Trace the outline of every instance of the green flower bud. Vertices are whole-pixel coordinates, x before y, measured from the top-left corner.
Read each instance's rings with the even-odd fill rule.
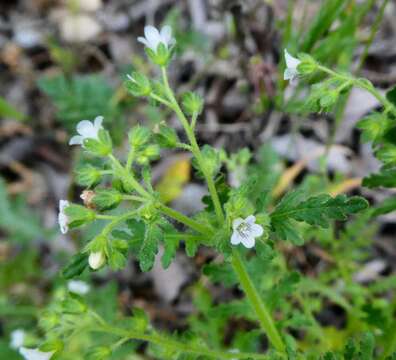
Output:
[[[203,101],[202,97],[197,94],[193,92],[188,92],[183,95],[182,100],[182,105],[185,112],[189,115],[197,114],[201,113],[203,106]]]
[[[105,360],[109,358],[112,352],[110,348],[108,347],[100,346],[102,347],[97,347],[89,350],[86,355],[87,359],[90,360]]]
[[[127,75],[128,80],[125,81],[124,84],[128,92],[129,92],[134,96],[139,97],[144,96],[148,96],[151,92],[151,86],[150,81],[146,76],[142,74],[137,72],[133,72],[131,75]]]
[[[66,207],[65,207],[63,211],[67,218],[67,223],[69,228],[74,228],[87,224],[91,222],[95,219],[96,216],[94,211],[83,206],[75,204],[71,204]]]
[[[79,185],[89,187],[93,187],[100,183],[102,176],[99,170],[93,166],[91,165],[83,165],[85,166],[77,170],[77,173],[76,180]]]
[[[172,47],[168,49],[163,43],[160,43],[157,47],[156,51],[155,51],[150,48],[146,47],[145,51],[150,60],[157,65],[161,66],[162,67],[166,67],[168,64],[172,56],[173,51]]]
[[[83,140],[83,147],[90,152],[95,155],[100,156],[105,156],[109,155],[112,151],[112,141],[110,135],[106,130],[102,129],[101,128],[98,132],[98,139],[91,138],[87,138]]]
[[[216,175],[220,169],[221,165],[220,155],[218,151],[212,147],[208,145],[204,145],[202,148],[202,155],[204,162],[203,167],[204,165],[206,170],[212,177]],[[195,157],[192,160],[192,164],[195,168],[200,174],[202,176],[200,167]]]
[[[301,75],[308,75],[313,73],[317,70],[318,66],[314,58],[307,54],[300,54],[299,56],[300,62],[298,66],[297,67],[298,73]]]
[[[151,136],[151,133],[149,129],[145,127],[141,126],[136,126],[130,130],[129,135],[128,133],[129,142],[131,146],[134,150],[138,150],[142,148],[143,146],[147,144]]]
[[[329,109],[335,104],[337,100],[339,95],[338,91],[334,90],[329,90],[320,98],[319,102],[321,107],[326,110],[327,109]]]
[[[88,308],[82,297],[74,293],[69,293],[69,296],[65,299],[63,300],[61,304],[62,312],[68,314],[81,314],[86,312]]]
[[[92,203],[100,210],[107,210],[112,209],[116,207],[121,203],[122,199],[122,194],[116,190],[114,189],[98,189],[100,190],[96,190],[92,199]]]
[[[158,128],[158,132],[156,132],[155,137],[157,142],[161,147],[168,148],[175,148],[179,140],[178,136],[175,130],[172,128],[162,124],[159,124]]]
[[[160,149],[158,145],[156,144],[150,144],[141,152],[137,159],[137,161],[140,165],[144,165],[148,164],[151,160],[154,160],[158,158],[160,154]]]

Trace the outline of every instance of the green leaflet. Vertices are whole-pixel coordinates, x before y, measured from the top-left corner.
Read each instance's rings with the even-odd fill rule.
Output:
[[[141,244],[140,250],[138,254],[139,264],[140,262],[140,267],[142,271],[149,271],[152,267],[154,263],[155,256],[158,252],[158,244],[161,239],[162,241],[163,234],[157,223],[147,223],[145,229],[144,238]]]
[[[383,187],[395,187],[396,185],[396,167],[392,167],[390,168],[386,167],[382,167],[379,173],[373,174],[363,179],[363,186],[370,187],[368,188]]]
[[[297,231],[294,221],[302,222],[326,228],[329,224],[329,220],[346,220],[348,214],[353,214],[368,207],[368,203],[365,199],[356,196],[348,198],[346,195],[340,195],[333,197],[327,194],[322,194],[310,197],[304,201],[304,193],[301,189],[286,194],[278,204],[271,215],[271,223],[278,236],[283,239],[288,240],[297,245],[301,244],[302,240]]]
[[[109,100],[112,98],[113,92],[103,77],[94,75],[84,76],[74,76],[69,79],[62,75],[50,76],[43,77],[38,80],[38,88],[51,98],[57,109],[57,117],[68,130],[74,130],[74,126],[83,119],[93,119],[99,114],[104,116],[109,115],[112,111],[111,105]]]

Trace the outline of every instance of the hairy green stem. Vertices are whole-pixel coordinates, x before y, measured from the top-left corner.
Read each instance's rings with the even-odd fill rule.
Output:
[[[268,356],[254,353],[247,353],[237,352],[233,353],[229,352],[215,350],[211,350],[202,346],[194,346],[157,334],[146,334],[127,330],[107,325],[100,325],[91,329],[91,331],[107,333],[121,337],[122,339],[127,338],[131,340],[135,340],[147,342],[160,346],[166,349],[171,349],[186,354],[190,354],[209,357],[215,359],[242,359],[263,360],[268,359]]]
[[[339,73],[328,68],[322,65],[318,65],[319,70],[328,74],[333,77],[341,80],[342,81],[350,82],[353,85],[360,88],[365,90],[374,96],[384,107],[384,111],[391,112],[396,116],[396,107],[385,97],[369,82],[361,79],[354,78],[353,76]]]
[[[206,235],[210,235],[213,231],[211,229],[201,224],[194,220],[175,210],[162,204],[159,204],[158,209],[164,214],[188,226],[194,230],[201,233]]]
[[[191,150],[196,159],[201,169],[207,183],[209,192],[212,198],[217,218],[219,222],[224,222],[224,216],[220,201],[215,185],[214,181],[211,175],[207,172],[204,159],[202,155],[193,130],[178,103],[169,84],[167,76],[166,68],[162,66],[162,76],[164,85],[172,108],[178,117],[183,126],[192,148]]]
[[[108,156],[117,170],[119,172],[123,175],[127,176],[135,190],[143,197],[149,199],[151,199],[151,195],[135,178],[130,172],[129,169],[127,170],[123,167],[119,161],[111,154],[108,155]]]
[[[157,207],[159,211],[166,215],[200,233],[207,235],[211,234],[212,230],[196,221],[177,211],[157,201]],[[147,199],[142,197],[131,195],[124,195],[122,199],[128,200],[135,201],[143,203],[147,201]]]
[[[240,284],[258,318],[260,324],[267,336],[270,342],[275,349],[281,353],[285,353],[285,346],[272,318],[270,313],[254,285],[246,269],[241,256],[238,251],[239,250],[234,249],[232,263],[234,269],[239,279]]]

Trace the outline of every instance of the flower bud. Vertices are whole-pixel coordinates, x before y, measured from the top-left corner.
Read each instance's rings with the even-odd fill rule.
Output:
[[[112,141],[110,135],[106,130],[102,129],[101,128],[98,132],[98,139],[90,138],[85,139],[83,140],[83,144],[84,148],[93,154],[99,156],[106,156],[110,154],[112,150]]]
[[[188,92],[183,95],[182,100],[182,105],[185,112],[189,115],[197,114],[201,113],[203,106],[203,101],[202,97],[197,94],[193,92]]]
[[[77,173],[76,180],[79,185],[87,187],[93,187],[97,185],[101,180],[102,175],[98,169],[91,165],[83,165],[85,166],[77,170]]]
[[[159,124],[158,128],[156,129],[158,130],[155,135],[156,140],[159,145],[164,148],[172,148],[176,147],[177,143],[179,140],[178,136],[175,130],[172,128],[162,124]]]
[[[92,200],[95,195],[95,192],[91,190],[84,190],[80,196],[80,197],[83,201],[85,207],[92,209],[95,209],[95,205]]]
[[[297,67],[298,73],[301,75],[307,75],[311,74],[316,71],[318,66],[314,58],[307,54],[299,54],[300,62],[298,66]]]
[[[216,175],[220,169],[221,165],[220,156],[219,152],[214,148],[208,145],[204,145],[202,148],[202,156],[204,160],[204,162],[203,167],[204,165],[206,170],[212,177]],[[200,172],[202,171],[201,170],[196,158],[192,158],[192,165]]]
[[[339,93],[335,90],[329,90],[320,98],[319,102],[321,107],[326,110],[326,109],[330,109],[336,102],[338,98]]]
[[[75,228],[85,224],[87,224],[91,222],[95,219],[96,216],[94,211],[83,206],[74,204],[69,204],[63,211],[67,218],[68,227],[71,228]]]
[[[157,65],[161,66],[162,67],[166,67],[168,64],[172,56],[173,50],[172,48],[168,48],[162,43],[160,43],[155,52],[151,49],[146,47],[145,51],[150,60]]]
[[[148,143],[149,139],[150,139],[151,133],[149,129],[145,127],[141,126],[137,126],[133,128],[132,128],[129,133],[128,135],[129,141],[130,144],[133,149],[138,150]]]
[[[137,161],[140,165],[144,165],[148,164],[151,160],[155,160],[159,157],[160,151],[159,146],[156,144],[150,144],[141,152],[137,159]]]
[[[93,196],[92,201],[96,208],[97,208],[101,210],[108,210],[112,209],[116,207],[121,203],[122,199],[122,194],[116,190],[114,189],[100,189],[95,192]]]
[[[142,74],[137,72],[133,72],[131,75],[127,75],[128,79],[124,83],[127,90],[129,92],[134,96],[139,97],[144,96],[148,96],[151,92],[151,85],[149,80],[146,76]]]
[[[104,253],[101,251],[97,251],[99,252],[91,252],[88,259],[89,266],[94,270],[96,270],[103,266],[105,263],[106,259]]]

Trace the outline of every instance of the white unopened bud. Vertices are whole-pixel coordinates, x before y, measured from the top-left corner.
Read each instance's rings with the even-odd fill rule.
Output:
[[[88,260],[89,265],[91,268],[95,270],[100,268],[105,262],[105,257],[103,253],[104,252],[98,251],[100,252],[94,252],[90,253]]]

